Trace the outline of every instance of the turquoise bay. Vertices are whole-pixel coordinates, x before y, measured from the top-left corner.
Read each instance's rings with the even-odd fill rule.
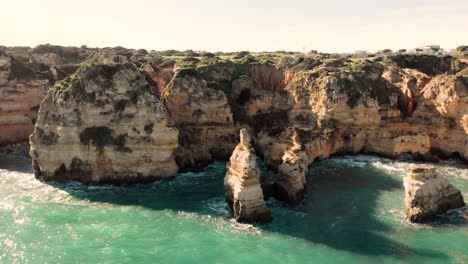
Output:
[[[402,177],[413,163],[408,161],[394,161],[368,156],[347,156],[314,163],[308,176],[308,196],[300,206],[290,207],[273,199],[268,200],[274,219],[273,223],[262,225],[241,224],[234,222],[224,200],[223,181],[226,163],[214,163],[203,172],[179,174],[175,180],[142,185],[89,187],[76,183],[43,183],[35,179],[30,166],[30,159],[16,156],[0,156],[0,263],[372,263],[468,263],[468,222],[455,210],[429,225],[414,225],[404,221]],[[465,200],[468,195],[468,167],[450,160],[435,167],[464,193]]]

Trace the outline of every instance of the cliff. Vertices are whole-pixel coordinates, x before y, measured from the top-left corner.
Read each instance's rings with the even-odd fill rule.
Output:
[[[51,92],[54,83],[68,76],[76,76],[77,64],[130,65],[139,79],[145,79],[157,99],[152,99],[158,107],[154,114],[157,120],[147,119],[154,123],[166,124],[170,131],[171,139],[164,139],[171,148],[165,157],[171,153],[180,171],[201,169],[214,160],[228,160],[238,141],[237,131],[242,127],[249,127],[252,132],[252,146],[268,167],[280,173],[275,189],[291,190],[289,186],[294,185],[294,193],[282,195],[284,199],[296,204],[302,195],[303,179],[308,167],[314,160],[327,158],[334,154],[347,153],[370,153],[395,158],[410,152],[415,158],[433,161],[453,156],[468,160],[468,80],[465,61],[452,57],[402,55],[355,60],[314,58],[296,55],[275,57],[253,56],[222,58],[215,55],[177,58],[152,51],[124,49],[120,47],[100,49],[41,46],[34,49],[1,48],[0,88],[4,96],[0,111],[2,144],[24,140],[31,131],[36,117],[37,103],[50,88],[47,98],[42,104],[39,120],[44,120],[36,124],[36,134],[49,129],[47,123],[52,122],[54,131],[61,131],[59,122],[43,115],[47,109],[55,109],[57,115],[75,116],[87,120],[81,113],[71,115],[70,110],[82,107],[78,97],[87,95],[80,89],[68,98]],[[119,115],[118,111],[105,120],[94,113],[88,117],[101,121],[95,124],[90,121],[84,125],[72,124],[80,128],[73,132],[77,143],[82,129],[89,127],[110,126]],[[58,137],[57,146],[65,160],[61,160],[67,171],[76,152],[86,153],[86,149],[64,148],[67,142]],[[104,86],[91,88],[97,92],[117,85],[101,75],[88,75],[88,82]],[[91,98],[89,107],[101,110],[117,106]],[[37,144],[33,147],[37,152],[53,153],[53,147]],[[116,129],[113,137],[128,133],[128,143],[133,132]],[[134,112],[138,121],[139,104],[123,109]],[[107,94],[109,100],[132,100],[117,95]],[[120,125],[131,124],[132,119],[125,119],[123,113]],[[19,71],[13,61],[22,61],[21,68],[31,69]],[[50,167],[46,179],[57,179]],[[146,98],[142,89],[134,97]],[[162,173],[165,178],[176,169],[171,164],[171,173]],[[66,68],[75,74],[60,74]],[[91,179],[78,177],[74,179],[86,182]],[[111,161],[118,159],[117,155],[107,159]],[[107,144],[104,149],[116,148]],[[98,181],[106,182],[107,176]],[[81,142],[80,148],[87,145]]]
[[[33,49],[25,47],[0,48],[0,145],[8,144],[23,141],[32,133],[37,116],[40,101],[44,98],[49,88],[53,86],[56,81],[61,80],[74,72],[78,67],[79,63],[83,62],[89,52],[82,49],[71,47],[47,46],[39,46]]]

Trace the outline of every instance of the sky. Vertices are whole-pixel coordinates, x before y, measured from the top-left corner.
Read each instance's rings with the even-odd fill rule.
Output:
[[[389,1],[367,0],[349,0],[345,1],[331,0],[191,0],[129,0],[0,0],[1,11],[0,20],[0,45],[13,46],[33,46],[46,43],[69,46],[107,47],[122,46],[128,48],[143,48],[149,50],[161,50],[174,49],[178,50],[235,51],[247,50],[254,51],[270,51],[283,50],[294,51],[351,52],[359,50],[375,51],[388,48],[395,50],[403,48],[407,49],[430,44],[437,44],[448,50],[463,44],[468,45],[468,0],[397,0]]]

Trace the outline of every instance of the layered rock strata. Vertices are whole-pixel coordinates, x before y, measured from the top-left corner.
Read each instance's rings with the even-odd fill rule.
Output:
[[[26,140],[33,130],[36,119],[40,101],[45,97],[48,89],[58,80],[60,80],[73,73],[78,67],[76,64],[84,61],[87,55],[87,51],[82,49],[71,47],[46,46],[44,44],[33,49],[29,48],[12,48],[0,51],[0,145],[10,144]]]
[[[34,127],[34,122],[37,117],[37,111],[39,107],[39,103],[44,97],[49,86],[49,79],[37,76],[36,71],[18,58],[14,58],[0,51],[0,141],[0,145],[22,141],[31,133]]]
[[[178,146],[178,129],[169,126],[165,107],[156,84],[132,64],[107,65],[103,64],[84,65],[76,72],[50,89],[46,98],[42,103],[35,129],[30,138],[31,150],[30,154],[37,177],[44,180],[65,181],[75,180],[89,184],[112,183],[138,183],[174,177],[178,170],[173,153]]]
[[[171,118],[180,132],[179,141],[180,145],[175,154],[177,162],[183,170],[189,169],[194,170],[201,169],[210,163],[216,160],[227,160],[232,151],[236,145],[237,140],[232,112],[228,102],[226,94],[222,91],[209,87],[207,83],[204,79],[194,77],[182,71],[178,71],[164,89],[163,95]]]
[[[265,203],[263,194],[260,182],[261,178],[261,171],[257,164],[255,152],[250,144],[251,138],[246,129],[241,129],[240,134],[240,142],[235,149],[227,166],[227,172],[224,180],[224,184],[226,195],[226,199],[233,212],[235,219],[240,222],[268,222],[272,220],[270,212]]]
[[[437,215],[444,213],[448,210],[459,208],[464,206],[464,201],[460,191],[455,187],[445,178],[437,174],[434,168],[428,167],[416,167],[411,170],[408,176],[404,177],[405,197],[405,210],[406,216],[409,221],[418,223],[430,221],[435,219]]]

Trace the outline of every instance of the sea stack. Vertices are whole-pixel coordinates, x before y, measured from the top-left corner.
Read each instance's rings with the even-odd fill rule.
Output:
[[[224,185],[226,193],[226,199],[233,212],[236,221],[241,222],[270,222],[272,219],[270,212],[265,203],[260,181],[261,171],[257,164],[255,152],[250,143],[251,138],[246,129],[240,129],[240,142],[236,147],[232,154],[230,161],[227,165],[227,172],[224,181]]]
[[[132,64],[91,64],[84,65],[75,73],[53,87],[41,104],[39,115],[34,131],[30,138],[31,149],[30,154],[33,160],[33,165],[37,178],[49,181],[77,181],[89,184],[118,183],[139,183],[174,177],[178,170],[173,153],[178,146],[178,130],[168,125],[167,114],[156,84],[150,80]]]
[[[278,169],[279,173],[275,182],[275,191],[277,198],[286,202],[292,205],[298,205],[304,198],[306,190],[306,175],[308,171],[308,164],[306,164],[308,157],[306,153],[302,150],[300,145],[297,140],[297,134],[295,133],[293,137],[293,145],[285,153],[282,158],[283,162]]]
[[[447,210],[459,208],[464,206],[464,201],[460,191],[455,187],[445,178],[439,175],[435,171],[435,169],[429,166],[420,166],[415,168],[411,169],[410,174],[404,178],[405,196],[405,211],[407,219],[412,222],[418,223],[432,221],[439,214],[446,212]]]

